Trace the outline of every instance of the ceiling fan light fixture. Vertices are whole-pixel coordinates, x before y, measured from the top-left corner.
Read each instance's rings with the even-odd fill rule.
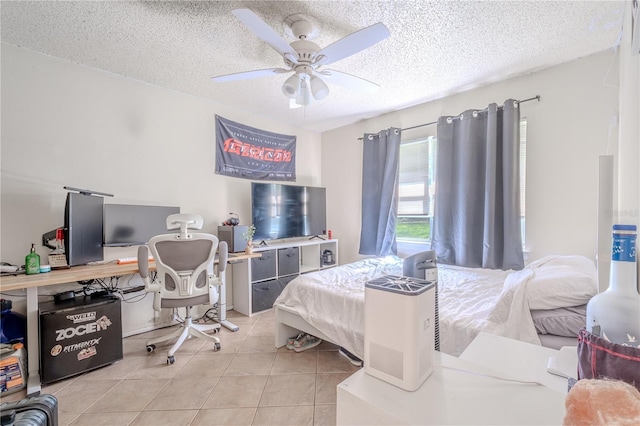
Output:
[[[282,87],[282,91],[288,98],[295,99],[297,95],[300,85],[299,75],[295,74],[286,79]]]
[[[300,78],[300,87],[297,94],[295,102],[299,105],[306,106],[311,103],[312,95],[308,80],[304,78]]]
[[[325,98],[329,94],[329,89],[322,79],[318,77],[314,76],[311,79],[310,87],[314,99],[321,100]]]

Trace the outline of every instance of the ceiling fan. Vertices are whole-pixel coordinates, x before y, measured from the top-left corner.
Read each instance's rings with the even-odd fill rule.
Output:
[[[321,100],[328,95],[329,89],[324,80],[364,93],[372,93],[378,90],[380,86],[368,80],[346,73],[330,69],[321,68],[359,52],[389,37],[390,33],[384,23],[378,23],[355,32],[323,48],[310,40],[317,34],[318,30],[307,18],[299,14],[292,15],[285,19],[285,26],[297,40],[288,43],[272,28],[253,12],[248,9],[236,9],[231,12],[259,38],[281,55],[287,68],[273,68],[248,71],[212,77],[214,82],[225,82],[249,79],[278,74],[294,73],[282,84],[282,91],[291,101],[292,107],[309,105],[312,99]]]

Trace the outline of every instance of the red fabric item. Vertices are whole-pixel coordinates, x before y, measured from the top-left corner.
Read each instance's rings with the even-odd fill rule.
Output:
[[[636,347],[626,346],[609,342],[596,335],[589,333],[586,328],[582,328],[579,333],[577,350],[578,358],[578,367],[577,376],[578,380],[583,379],[598,379],[605,378],[621,380],[633,386],[640,391],[640,347]]]

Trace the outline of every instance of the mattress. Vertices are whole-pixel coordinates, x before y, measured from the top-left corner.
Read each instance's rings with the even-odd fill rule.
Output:
[[[578,341],[577,337],[571,337],[561,336],[549,334],[541,334],[540,336],[541,344],[546,347],[558,350],[565,346],[577,346]]]
[[[302,275],[291,281],[274,303],[294,309],[303,319],[326,335],[331,336],[333,343],[340,345],[359,357],[364,359],[364,289],[367,281],[385,275],[402,275],[402,259],[392,256],[383,258],[368,259],[325,270]],[[441,351],[455,356],[459,355],[480,331],[500,296],[504,281],[508,275],[506,271],[466,268],[444,265],[438,265],[439,316],[440,320]],[[531,324],[532,334],[535,330]],[[384,316],[386,312],[379,312]]]
[[[541,335],[555,335],[577,339],[580,329],[586,325],[586,304],[580,306],[559,308],[544,310],[531,310],[532,318],[537,332]]]
[[[282,305],[293,310],[312,326],[331,338],[333,343],[343,347],[360,358],[364,360],[364,292],[366,281],[385,275],[402,275],[402,259],[395,256],[367,259],[319,271],[303,274],[291,281],[276,300],[273,306]]]
[[[438,264],[438,289],[441,351],[454,356],[459,356],[479,332],[483,331],[539,345],[541,342],[530,312],[528,291],[539,296],[540,292],[536,286],[536,275],[541,265],[557,265],[556,260],[563,262],[567,260],[554,257],[552,261],[547,259],[521,271],[505,271],[444,265]],[[360,358],[364,358],[364,288],[367,281],[385,275],[401,275],[403,260],[395,256],[368,259],[302,275],[291,281],[276,300],[273,306],[282,306],[294,311],[307,322],[325,335],[330,336],[332,342],[345,348]],[[595,266],[593,289],[595,295]]]

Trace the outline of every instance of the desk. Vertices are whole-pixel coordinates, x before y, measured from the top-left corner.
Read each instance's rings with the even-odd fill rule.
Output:
[[[567,381],[546,372],[548,356],[559,352],[522,342],[481,333],[460,358],[437,352],[434,363],[434,372],[416,392],[408,392],[369,375],[362,369],[337,386],[337,424],[399,425],[434,424],[492,424],[517,424],[521,425],[562,424],[564,416],[564,402],[567,390]],[[500,380],[492,376],[540,382],[545,386]],[[499,360],[509,359],[508,366],[503,369]],[[500,354],[496,362],[490,360],[494,354]]]
[[[0,276],[0,290],[6,291],[26,289],[27,319],[28,370],[27,395],[39,394],[41,386],[39,370],[38,288],[41,287],[87,280],[136,274],[138,270],[137,263],[119,265],[114,262],[105,264],[76,266],[66,269],[55,270],[51,272],[32,275]],[[225,286],[223,285],[220,291],[220,315],[219,322],[227,327],[226,316]],[[260,254],[247,255],[243,254],[229,254],[228,263],[233,263],[260,256]],[[155,265],[151,262],[149,266],[153,271]]]

